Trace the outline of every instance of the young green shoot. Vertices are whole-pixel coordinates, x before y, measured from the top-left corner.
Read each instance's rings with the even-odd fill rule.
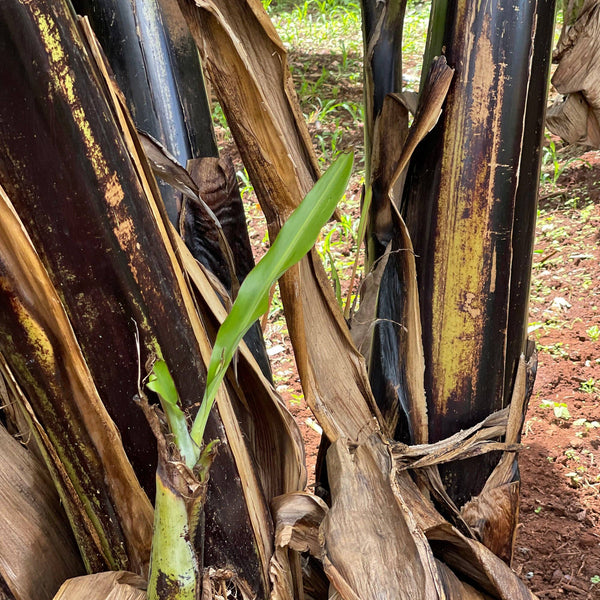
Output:
[[[200,454],[200,448],[192,439],[189,432],[185,415],[178,404],[178,394],[175,385],[164,360],[159,359],[154,364],[146,386],[158,395],[164,413],[167,419],[169,430],[173,434],[175,443],[185,464],[191,469],[195,466]]]
[[[269,294],[272,285],[288,269],[303,258],[314,244],[324,224],[329,220],[346,189],[352,168],[353,154],[342,154],[323,175],[283,226],[268,252],[248,275],[241,286],[230,312],[218,331],[209,363],[204,398],[191,430],[191,437],[197,445],[201,445],[207,421],[221,383],[236,350],[244,335],[253,323],[268,310]]]
[[[554,415],[557,419],[565,420],[569,420],[571,417],[566,403],[555,402],[548,400],[542,400],[540,407],[543,408],[549,408],[553,409]]]

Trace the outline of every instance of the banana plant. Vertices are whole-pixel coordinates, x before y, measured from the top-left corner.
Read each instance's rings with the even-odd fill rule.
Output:
[[[402,91],[399,40],[404,3],[364,3],[369,85],[367,181],[363,224],[374,280],[365,310],[370,319],[359,351],[312,242],[345,188],[352,160],[345,155],[322,177],[293,87],[283,45],[259,0],[176,0],[221,105],[266,217],[273,248],[241,284],[229,311],[223,306],[226,292],[195,259],[162,205],[153,163],[88,21],[76,19],[67,0],[8,1],[0,6],[0,187],[1,363],[13,428],[30,435],[55,484],[88,572],[115,570],[66,583],[56,597],[192,598],[231,595],[242,598],[474,598],[531,599],[532,595],[509,567],[518,505],[517,453],[523,416],[535,373],[535,358],[523,332],[528,261],[535,209],[520,172],[536,171],[552,13],[552,0],[485,5],[469,0],[434,2],[426,68],[418,100]],[[303,491],[306,481],[302,444],[295,424],[241,337],[262,311],[273,280],[278,281],[305,396],[327,438],[328,503]],[[3,566],[0,574],[13,597],[26,598],[17,572]],[[197,196],[208,171],[199,169],[189,189]],[[160,3],[166,21],[176,7]],[[237,348],[236,369],[227,368]],[[71,563],[64,576],[83,567]]]
[[[205,393],[199,410],[189,431],[173,380],[164,361],[158,360],[154,365],[146,387],[158,394],[168,423],[167,432],[172,434],[174,447],[169,453],[168,444],[160,430],[160,423],[147,404],[145,409],[159,440],[159,467],[157,473],[154,532],[148,588],[148,600],[195,600],[201,588],[200,570],[195,550],[194,535],[197,530],[205,497],[213,451],[218,440],[210,441],[203,449],[205,428],[217,394],[234,354],[247,330],[268,309],[270,289],[277,279],[304,256],[313,246],[322,227],[329,220],[346,189],[352,166],[352,154],[340,156],[319,180],[284,225],[267,253],[245,279],[230,312],[218,330],[208,367]]]

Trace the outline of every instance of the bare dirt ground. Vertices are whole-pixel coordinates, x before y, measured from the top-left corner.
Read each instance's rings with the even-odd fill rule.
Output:
[[[600,153],[590,152],[582,156],[588,164],[579,161],[571,163],[554,186],[542,186],[530,306],[531,335],[538,343],[539,365],[536,383],[525,424],[523,442],[526,448],[521,454],[522,496],[520,519],[513,566],[540,598],[591,599],[600,597],[600,335]]]

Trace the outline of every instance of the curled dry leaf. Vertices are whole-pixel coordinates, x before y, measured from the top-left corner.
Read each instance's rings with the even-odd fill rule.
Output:
[[[588,0],[580,9],[575,22],[567,28],[565,24],[554,55],[554,61],[558,64],[551,81],[559,93],[567,95],[565,99],[556,101],[548,112],[548,126],[551,131],[570,143],[579,143],[600,148],[600,70],[598,66],[600,59],[600,3],[596,0]]]
[[[463,506],[460,515],[476,534],[478,539],[495,554],[511,565],[512,555],[518,522],[520,482],[518,478],[517,453],[504,452],[500,460],[488,478],[481,493]],[[513,389],[512,398],[509,410],[504,440],[507,445],[517,444],[520,440],[523,423],[532,389],[537,367],[537,356],[534,346],[530,348],[529,357],[521,356]]]
[[[146,582],[140,577],[132,573],[123,571],[106,572],[70,579],[63,584],[53,600],[146,600]]]
[[[274,237],[284,220],[289,216],[312,187],[318,175],[318,166],[287,66],[286,52],[259,0],[237,2],[180,0],[180,5],[201,53],[206,69],[223,109],[268,222],[270,234]],[[313,251],[282,277],[280,284],[290,334],[306,399],[327,436],[333,441],[342,435],[353,440],[363,440],[378,427],[372,415],[378,411],[371,394],[363,359],[355,348],[319,257]],[[315,360],[322,352],[324,338],[331,361]]]

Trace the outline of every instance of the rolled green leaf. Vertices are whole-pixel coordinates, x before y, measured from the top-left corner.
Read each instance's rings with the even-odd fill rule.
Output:
[[[194,443],[189,434],[186,417],[184,413],[179,406],[179,399],[175,385],[164,360],[157,360],[154,365],[147,384],[148,389],[158,394],[161,400],[161,404],[167,419],[170,432],[173,434],[175,443],[184,461],[189,468],[194,468],[199,456],[199,447]]]
[[[198,600],[199,569],[195,551],[191,542],[186,500],[179,490],[174,487],[162,465],[157,472],[155,508],[154,533],[150,567],[150,575],[147,592],[149,600]]]

